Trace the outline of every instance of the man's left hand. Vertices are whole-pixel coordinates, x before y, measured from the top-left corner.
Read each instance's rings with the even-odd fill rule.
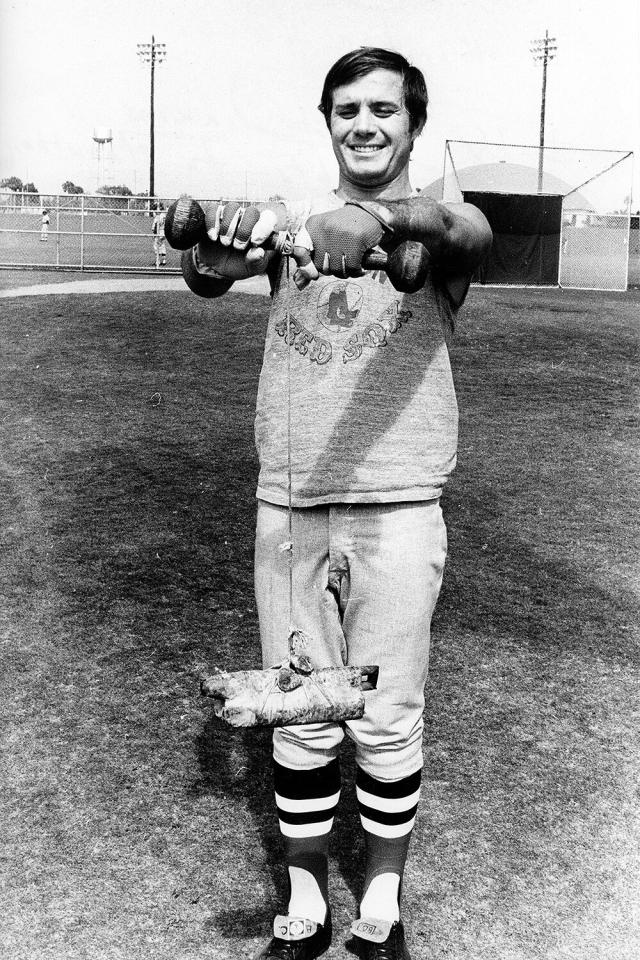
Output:
[[[364,273],[362,262],[366,253],[378,245],[385,233],[385,229],[378,218],[366,211],[354,205],[348,205],[337,210],[311,216],[304,226],[313,246],[313,261],[318,272],[343,278],[360,276]]]

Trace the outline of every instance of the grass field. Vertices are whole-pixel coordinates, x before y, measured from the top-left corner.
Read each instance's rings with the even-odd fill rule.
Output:
[[[236,668],[260,663],[251,575],[256,463],[253,445],[253,410],[268,299],[238,293],[213,303],[167,292],[150,295],[49,296],[2,300],[2,498],[0,714],[2,718],[0,938],[3,960],[231,960],[255,952],[286,892],[271,796],[268,734],[220,726],[198,694],[198,671],[214,662]],[[443,497],[451,550],[435,620],[431,675],[427,690],[425,787],[404,890],[414,960],[635,960],[640,954],[638,556],[638,365],[640,295],[473,289],[452,351],[461,413],[460,464]],[[361,844],[353,800],[353,757],[345,749],[343,798],[332,840],[332,887],[336,936],[327,960],[348,956],[344,941],[359,895]]]

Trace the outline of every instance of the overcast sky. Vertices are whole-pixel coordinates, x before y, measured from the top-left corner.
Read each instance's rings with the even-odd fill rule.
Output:
[[[303,0],[102,0],[0,0],[0,178],[16,175],[45,192],[60,192],[62,182],[70,179],[90,193],[97,187],[98,163],[92,132],[97,125],[113,129],[111,180],[141,191],[149,187],[149,70],[136,57],[136,44],[155,38],[167,44],[167,59],[156,69],[156,195],[172,196],[184,191],[199,196],[243,195],[247,184],[249,195],[303,197],[336,186],[336,167],[322,115],[316,110],[326,69],[346,51],[364,44],[384,45],[399,50],[426,72],[430,95],[429,122],[412,158],[412,185],[423,186],[440,176],[446,139],[538,144],[542,66],[530,55],[529,44],[549,30],[560,48],[548,71],[546,145],[636,150],[634,207],[640,206],[640,3],[636,0]]]

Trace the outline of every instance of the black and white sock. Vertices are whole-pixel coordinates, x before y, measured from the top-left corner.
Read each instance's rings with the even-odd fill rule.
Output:
[[[421,770],[401,780],[387,781],[377,780],[358,767],[356,779],[356,791],[360,816],[365,835],[366,864],[365,869],[364,893],[360,908],[361,916],[394,922],[399,919],[400,912],[399,903],[401,882],[420,795]]]
[[[340,794],[340,774],[339,761],[335,758],[327,765],[309,770],[291,769],[274,761],[274,783],[277,809],[291,891],[288,909],[289,914],[324,924],[328,905],[328,840]]]

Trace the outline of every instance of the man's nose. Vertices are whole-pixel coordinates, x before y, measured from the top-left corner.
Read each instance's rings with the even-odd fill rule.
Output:
[[[355,116],[353,122],[353,132],[360,136],[366,136],[374,132],[374,121],[373,115],[367,107],[363,106],[359,110]]]

